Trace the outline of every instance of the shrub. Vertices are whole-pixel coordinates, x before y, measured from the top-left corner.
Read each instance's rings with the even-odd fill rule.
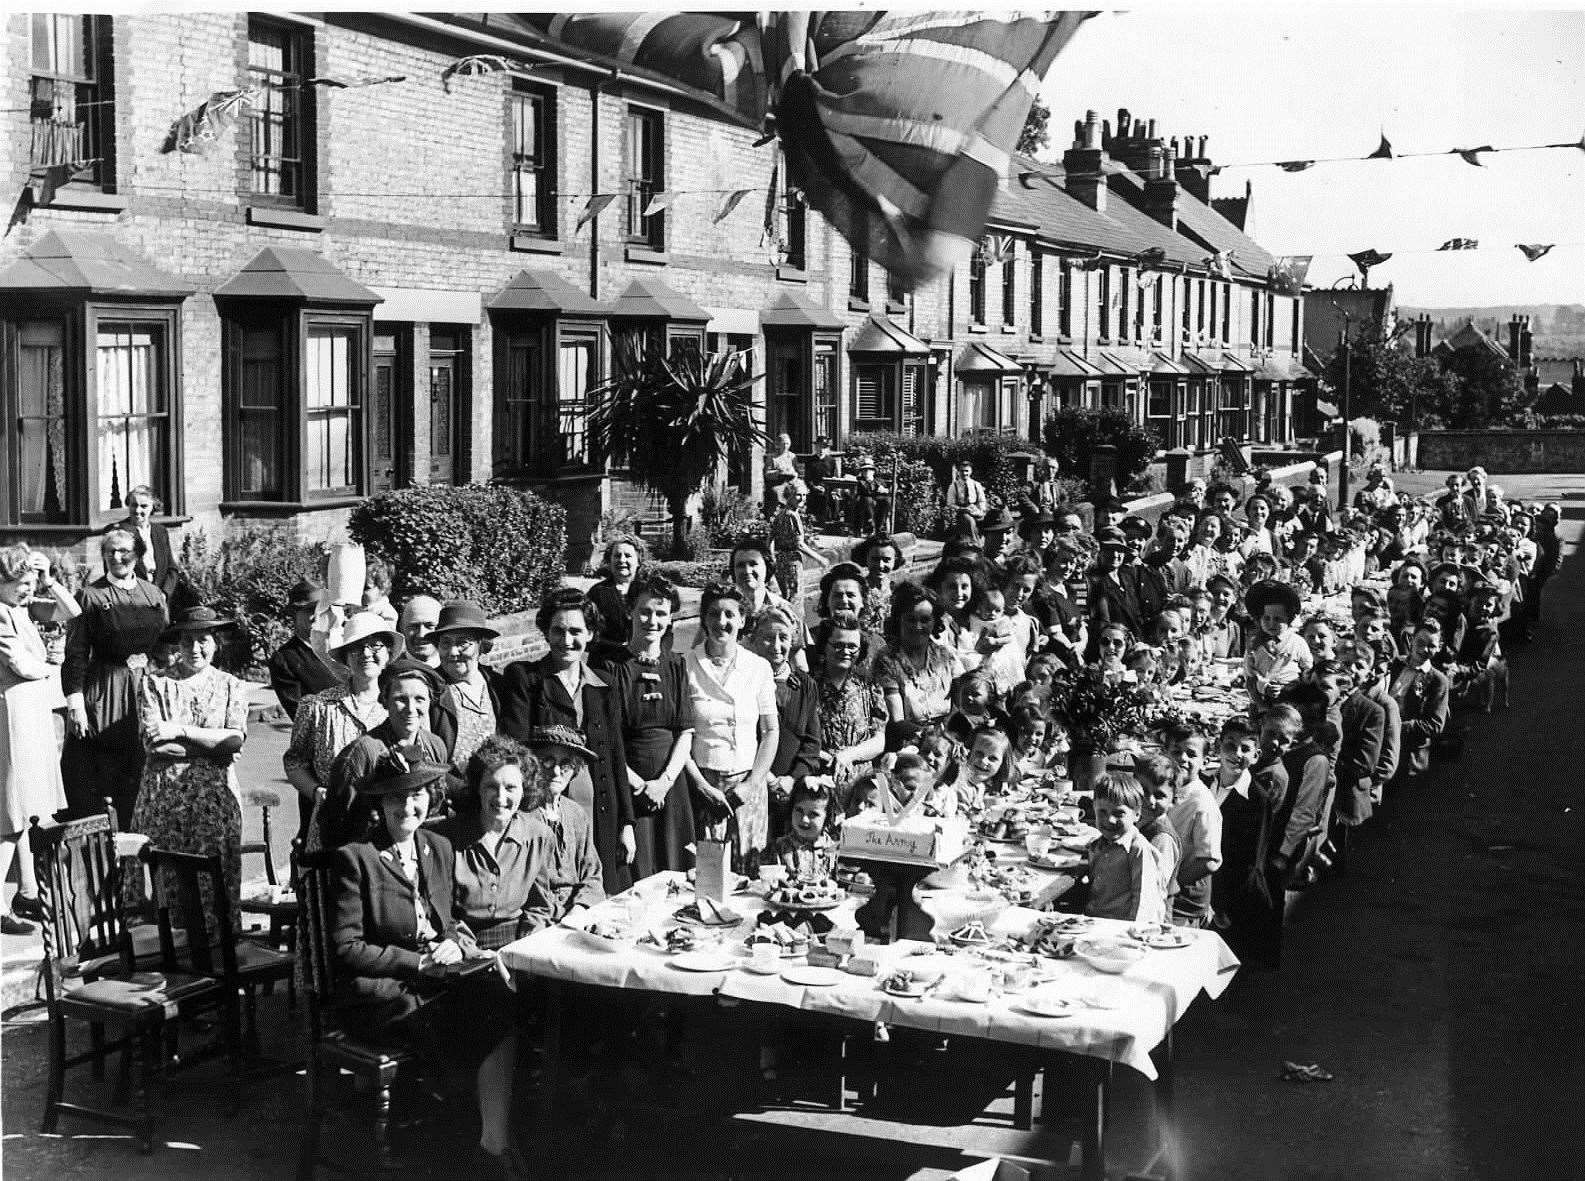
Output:
[[[700,495],[699,512],[701,526],[709,544],[718,547],[728,545],[736,538],[763,530],[768,538],[768,525],[763,519],[759,503],[752,497],[726,484],[708,484]]]
[[[878,465],[878,476],[889,481],[891,454],[898,453],[905,459],[926,464],[939,489],[944,489],[953,477],[956,464],[965,458],[973,465],[975,476],[984,486],[993,505],[1016,506],[1024,493],[1018,469],[1009,457],[1016,453],[1029,454],[1030,444],[1022,438],[985,434],[977,434],[956,438],[861,432],[847,436],[848,452],[862,451],[873,455]]]
[[[353,510],[348,527],[350,536],[393,569],[393,601],[421,592],[441,600],[466,599],[477,601],[490,616],[532,609],[546,590],[559,583],[566,561],[566,510],[525,490],[496,485],[434,486],[398,490],[370,498]]]
[[[649,567],[651,572],[665,577],[678,586],[694,588],[703,588],[711,583],[726,580],[726,555],[718,555],[711,559],[696,561],[664,560],[652,562]]]
[[[233,671],[260,673],[272,652],[291,637],[291,624],[285,613],[291,588],[304,577],[322,578],[328,549],[323,542],[301,542],[287,525],[226,525],[218,540],[203,530],[187,530],[182,539],[180,560],[183,568],[183,582],[173,594],[173,609],[200,602],[238,621],[237,630],[224,636],[221,656],[217,662]]]
[[[1144,472],[1160,445],[1153,432],[1136,424],[1121,412],[1109,409],[1064,408],[1048,416],[1042,432],[1046,452],[1058,460],[1062,472],[1085,480],[1090,470],[1090,459],[1095,447],[1102,444],[1111,444],[1117,448],[1116,483],[1123,488]]]

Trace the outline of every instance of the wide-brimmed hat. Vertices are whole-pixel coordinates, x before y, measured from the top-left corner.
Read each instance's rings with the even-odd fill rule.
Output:
[[[195,606],[178,611],[173,617],[166,631],[177,634],[205,633],[230,628],[235,625],[235,621],[221,616],[210,608],[203,606]]]
[[[1302,609],[1301,599],[1294,587],[1288,583],[1272,580],[1265,580],[1254,585],[1245,593],[1245,609],[1251,617],[1258,620],[1268,605],[1275,603],[1282,605],[1287,611],[1290,621],[1297,619]]]
[[[323,598],[325,587],[313,578],[304,578],[294,585],[289,594],[286,606],[290,610],[318,605]]]
[[[473,601],[450,601],[442,605],[437,623],[431,635],[435,637],[451,632],[468,632],[476,634],[482,638],[491,639],[499,637],[499,631],[491,626],[481,606]]]
[[[591,763],[599,758],[587,745],[583,734],[572,727],[564,725],[537,726],[530,732],[529,745],[532,750],[537,751],[550,746],[560,746],[575,752]]]
[[[1134,514],[1127,515],[1119,522],[1117,527],[1124,533],[1125,537],[1131,534],[1142,540],[1148,540],[1155,532],[1149,521],[1142,517]]]
[[[1017,519],[1004,507],[997,507],[989,512],[979,523],[980,533],[1005,532],[1013,530],[1018,524]]]
[[[1050,528],[1055,529],[1056,521],[1054,515],[1048,510],[1042,509],[1034,513],[1025,515],[1019,523],[1018,528],[1021,535],[1037,531],[1042,528]]]
[[[380,616],[372,612],[356,612],[348,618],[343,625],[341,638],[337,645],[331,649],[332,654],[338,655],[349,647],[375,637],[384,638],[391,650],[392,660],[400,655],[404,648],[402,636]]]
[[[1126,536],[1121,529],[1114,526],[1106,526],[1095,532],[1095,537],[1098,547],[1103,550],[1110,548],[1125,551],[1129,548]]]
[[[372,773],[357,785],[357,794],[368,797],[378,797],[394,794],[404,795],[445,778],[449,773],[448,767],[430,760],[427,749],[415,743],[396,746],[378,761]]]

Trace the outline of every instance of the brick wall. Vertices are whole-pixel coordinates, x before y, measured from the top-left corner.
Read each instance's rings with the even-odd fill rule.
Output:
[[[1417,466],[1426,470],[1463,470],[1479,464],[1491,473],[1576,473],[1585,470],[1585,432],[1561,430],[1490,430],[1486,431],[1419,431]]]

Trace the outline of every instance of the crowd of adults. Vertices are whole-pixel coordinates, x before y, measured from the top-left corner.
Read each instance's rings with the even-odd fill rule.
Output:
[[[394,608],[375,574],[329,640],[315,628],[328,603],[324,583],[304,581],[287,604],[294,633],[269,662],[272,687],[293,728],[283,770],[298,795],[302,846],[334,864],[332,939],[343,984],[342,1017],[355,1028],[412,1029],[477,1071],[482,1151],[508,1176],[523,1172],[507,1130],[516,1040],[501,976],[454,969],[662,870],[688,870],[698,839],[725,840],[735,868],[748,871],[810,835],[793,806],[817,804],[817,840],[921,774],[945,790],[935,807],[1062,769],[1071,745],[1063,692],[1087,668],[1104,683],[1165,686],[1192,681],[1218,662],[1236,662],[1252,708],[1212,735],[1179,725],[1117,738],[1118,763],[1096,789],[1104,845],[1118,808],[1137,811],[1163,911],[1180,923],[1218,927],[1249,964],[1278,962],[1284,895],[1347,859],[1349,835],[1392,795],[1425,775],[1458,701],[1486,708],[1506,692],[1505,649],[1525,641],[1559,557],[1557,505],[1512,503],[1476,467],[1435,500],[1396,493],[1387,472],[1373,467],[1351,504],[1334,508],[1322,475],[1297,491],[1264,481],[1252,493],[1196,480],[1155,524],[1113,501],[1085,510],[1032,495],[1024,505],[995,507],[967,469],[955,473],[957,529],[931,571],[915,580],[894,537],[874,532],[823,574],[810,601],[772,589],[789,551],[744,539],[700,601],[696,639],[678,642],[679,589],[651,570],[641,538],[610,538],[597,585],[549,592],[536,615],[548,652],[498,668],[487,659],[498,634],[479,604],[415,596]],[[82,585],[72,564],[17,544],[0,551],[0,763],[6,791],[0,874],[8,871],[31,816],[89,816],[109,797],[121,822],[165,849],[221,854],[233,903],[240,889],[241,812],[233,765],[248,733],[246,685],[213,664],[228,621],[201,604],[169,609],[170,550],[139,496],[133,518],[99,538],[100,576]],[[8,933],[40,918],[35,881],[24,851]],[[1305,608],[1347,593],[1349,621]],[[65,715],[63,750],[38,741]]]

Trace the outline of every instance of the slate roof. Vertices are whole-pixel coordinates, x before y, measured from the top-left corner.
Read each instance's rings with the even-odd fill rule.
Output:
[[[48,292],[149,297],[184,297],[194,292],[194,286],[157,269],[131,248],[106,235],[70,230],[53,230],[45,234],[0,271],[0,293]]]
[[[248,298],[297,300],[310,303],[345,304],[371,306],[383,302],[382,297],[351,279],[320,254],[304,248],[271,246],[260,251],[235,275],[214,291],[216,298]]]

